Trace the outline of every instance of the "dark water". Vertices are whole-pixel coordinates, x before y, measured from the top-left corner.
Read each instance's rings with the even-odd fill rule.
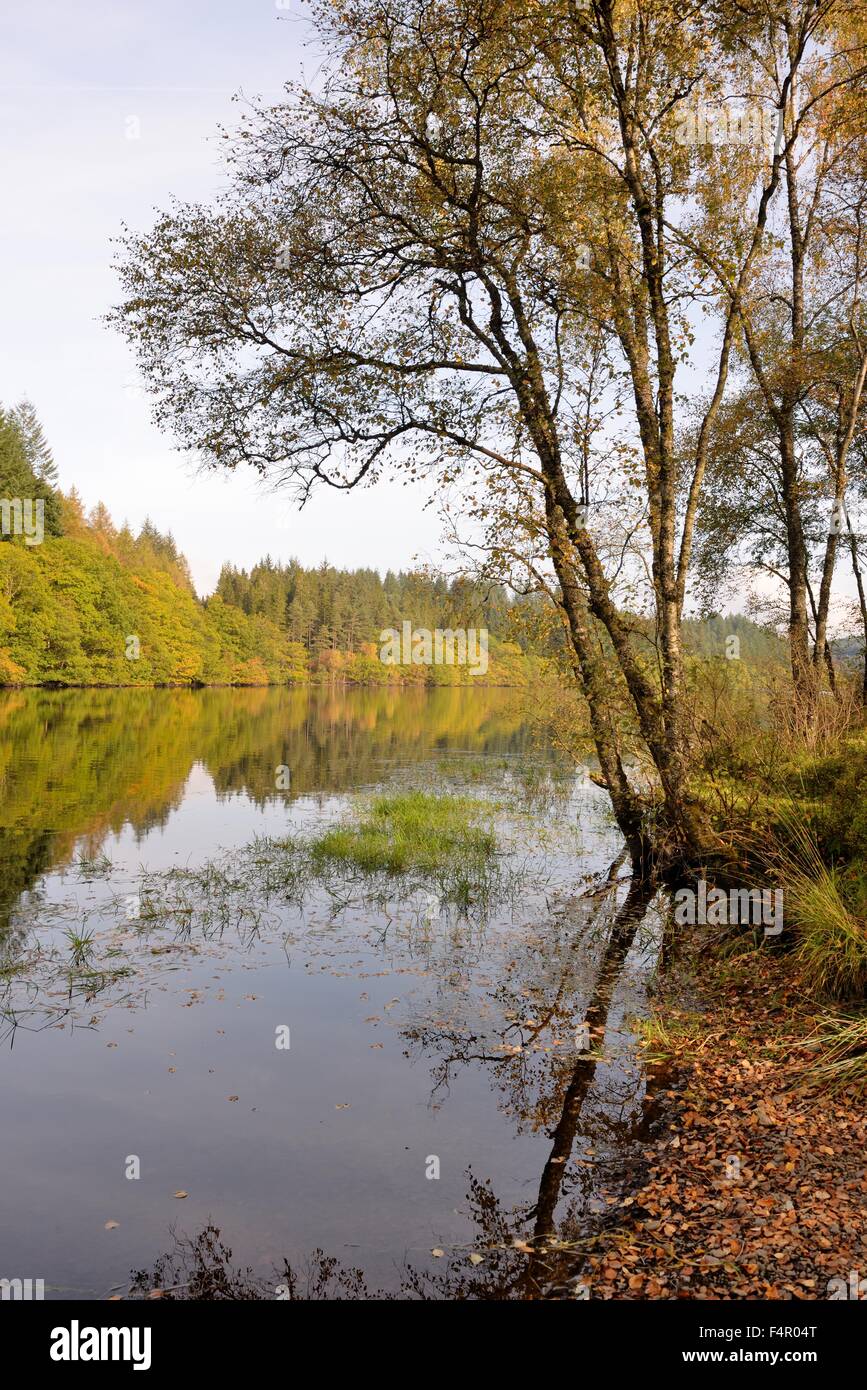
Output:
[[[0,1230],[0,1278],[44,1278],[47,1298],[126,1295],[133,1271],[145,1271],[136,1289],[174,1288],[177,1295],[527,1298],[575,1291],[585,1244],[627,1183],[652,1111],[628,1019],[643,1010],[658,946],[659,919],[615,865],[620,846],[602,795],[582,771],[563,766],[530,729],[518,694],[499,690],[378,691],[341,690],[0,692]],[[483,798],[502,846],[493,881],[461,910],[435,885],[413,878],[373,882],[352,874],[299,883],[276,839],[305,837],[349,814],[372,788],[414,786]],[[274,790],[278,766],[290,771],[289,790]]]

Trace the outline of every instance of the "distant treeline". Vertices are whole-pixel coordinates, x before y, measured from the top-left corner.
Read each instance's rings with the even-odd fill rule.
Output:
[[[788,665],[788,650],[786,642],[770,629],[760,626],[741,614],[712,615],[701,620],[685,620],[683,624],[683,640],[685,649],[698,657],[707,659],[722,656],[731,658],[735,656],[749,664],[760,666],[771,665]],[[736,644],[730,645],[734,637]]]
[[[148,520],[137,534],[115,524],[101,503],[87,516],[76,491],[64,496],[57,489],[54,463],[32,407],[25,403],[11,411],[0,411],[0,501],[8,501],[0,526],[0,610],[0,685],[268,684],[339,678],[366,683],[525,684],[535,663],[510,637],[508,596],[418,573],[378,575],[374,570],[342,571],[326,564],[309,571],[294,562],[280,566],[266,559],[249,574],[225,567],[214,595],[203,601],[196,596],[187,563],[172,540]],[[462,666],[388,666],[379,660],[379,632],[406,620],[430,629],[472,625],[490,630],[488,672],[473,676]],[[21,502],[42,504],[42,535],[21,528]]]
[[[366,645],[379,644],[381,632],[409,619],[417,627],[430,629],[474,626],[504,637],[510,632],[517,604],[504,589],[494,586],[483,588],[470,582],[417,572],[387,572],[383,578],[375,569],[340,570],[327,563],[308,570],[293,560],[283,566],[267,558],[248,572],[226,564],[221,573],[215,593],[226,603],[241,609],[246,614],[267,617],[315,657],[331,651],[355,652]]]
[[[186,561],[173,540],[147,520],[136,535],[125,525],[117,528],[101,503],[87,515],[75,491],[65,496],[57,489],[55,464],[33,408],[25,401],[11,411],[0,411],[0,503],[8,502],[0,521],[0,583],[0,685],[132,685],[260,685],[335,678],[361,683],[526,685],[559,645],[558,627],[543,620],[540,598],[512,598],[505,589],[423,572],[379,573],[372,569],[342,570],[326,563],[315,568],[265,559],[247,572],[226,564],[211,598],[197,598]],[[389,666],[379,659],[381,632],[407,622],[425,630],[473,628],[488,630],[489,654],[486,674],[471,674],[467,666],[445,664]],[[686,642],[700,656],[724,655],[727,636],[739,635],[742,659],[762,662],[780,657],[780,639],[744,619],[730,616],[687,625]],[[42,535],[25,534],[12,501],[41,502]]]

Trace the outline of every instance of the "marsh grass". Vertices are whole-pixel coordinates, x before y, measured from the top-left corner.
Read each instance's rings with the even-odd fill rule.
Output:
[[[698,1015],[684,1016],[672,1013],[664,1016],[659,1011],[653,1011],[647,1015],[631,1015],[628,1021],[631,1028],[640,1040],[643,1060],[648,1063],[670,1062],[674,1058],[690,1055],[702,1050],[707,1041],[706,1022]]]
[[[417,789],[377,797],[365,806],[358,821],[332,827],[310,843],[310,859],[314,875],[327,878],[330,870],[343,875],[344,880],[367,880],[369,890],[381,899],[389,893],[389,880],[399,877],[408,890],[427,889],[444,904],[449,903],[465,914],[474,909],[484,914],[505,885],[498,859],[497,837],[490,823],[496,804],[462,796],[444,796]]]
[[[835,1091],[852,1086],[861,1091],[867,1090],[867,1014],[827,1015],[819,1019],[819,1028],[813,1039],[818,1055],[803,1071],[803,1076],[824,1089]]]
[[[371,802],[367,813],[359,823],[335,826],[313,841],[310,848],[313,864],[317,867],[327,860],[349,863],[365,872],[398,874],[410,872],[435,873],[448,868],[481,869],[497,850],[494,831],[477,823],[487,808],[482,802],[465,797],[441,796],[417,790],[378,797]]]
[[[273,932],[283,933],[284,948],[294,929],[285,909],[301,915],[315,893],[330,906],[332,917],[347,909],[377,912],[384,933],[410,910],[427,929],[453,909],[466,922],[483,924],[495,906],[509,900],[514,908],[526,876],[499,847],[492,823],[500,805],[494,801],[410,790],[355,802],[354,817],[316,836],[258,837],[242,849],[224,852],[200,865],[141,872],[136,880],[138,914],[129,918],[129,883],[119,886],[107,903],[116,919],[113,931],[97,933],[80,922],[80,907],[72,901],[57,910],[60,948],[33,935],[2,961],[0,972],[0,1038],[22,1027],[35,1028],[78,1015],[77,1002],[89,1007],[100,994],[106,1008],[116,1002],[109,987],[132,975],[136,994],[146,989],[158,967],[150,956],[232,936],[246,946]],[[172,945],[151,945],[149,934],[169,929]]]
[[[68,927],[63,934],[67,942],[73,966],[77,968],[84,966],[89,960],[94,949],[95,945],[93,929],[77,929],[73,927]]]
[[[787,845],[775,855],[775,870],[784,886],[786,920],[794,927],[796,936],[796,956],[807,988],[818,996],[838,1000],[863,999],[867,993],[867,902],[864,883],[856,869],[839,867],[826,859],[812,829],[799,820],[793,810],[787,813]]]
[[[807,984],[820,995],[841,1000],[863,998],[867,992],[867,926],[863,917],[853,912],[847,903],[842,875],[832,867],[824,867],[811,875],[793,876],[788,885],[789,914],[798,931],[799,941],[797,953]]]
[[[173,868],[167,871],[143,874],[140,880],[141,906],[139,916],[128,924],[144,934],[151,929],[173,925],[179,940],[190,940],[196,933],[206,940],[216,940],[232,929],[243,940],[253,940],[273,919],[266,906],[270,892],[257,873],[237,872],[237,862],[233,859],[232,865],[210,861],[198,869]]]
[[[128,962],[114,963],[123,953],[118,949],[105,946],[106,938],[87,926],[71,925],[60,932],[58,943],[39,942],[31,930],[18,942],[18,957],[0,964],[0,1044],[12,1039],[19,1030],[39,1031],[69,1018],[74,1026],[94,1027],[98,1021],[98,1011],[94,1012],[94,1003],[101,995],[112,994],[111,1004],[127,1002],[132,996],[117,997],[114,987],[136,973]]]
[[[858,1006],[867,998],[867,884],[859,851],[841,863],[835,861],[825,836],[813,821],[804,817],[803,807],[792,801],[780,810],[781,846],[767,852],[767,861],[784,888],[786,924],[794,929],[796,966],[808,997]],[[841,1012],[821,1015],[818,1029],[806,1043],[816,1056],[799,1072],[807,1082],[834,1090],[852,1085],[867,1088],[867,1016]],[[839,820],[845,809],[838,806],[833,813]],[[858,805],[851,808],[855,817],[862,814]]]
[[[245,848],[194,868],[175,867],[167,871],[144,873],[139,880],[140,914],[131,925],[141,931],[172,925],[182,939],[190,939],[195,932],[210,940],[232,929],[249,938],[279,921],[275,907],[289,904],[299,909],[316,887],[327,895],[335,911],[362,904],[388,910],[397,895],[402,902],[420,892],[440,906],[452,905],[461,913],[483,918],[496,900],[516,891],[521,871],[503,866],[491,820],[497,805],[492,802],[413,789],[362,801],[353,818],[327,829],[312,839],[259,837]]]
[[[75,864],[79,877],[85,880],[89,880],[110,875],[114,867],[112,862],[103,852],[92,856],[80,855]]]

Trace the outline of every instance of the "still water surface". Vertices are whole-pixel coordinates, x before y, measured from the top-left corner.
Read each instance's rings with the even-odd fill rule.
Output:
[[[603,793],[534,736],[516,692],[493,690],[328,690],[0,692],[0,1226],[0,1277],[45,1278],[47,1298],[126,1296],[134,1271],[145,1271],[135,1289],[173,1288],[177,1295],[522,1298],[574,1293],[586,1242],[626,1189],[653,1109],[628,1021],[645,1009],[660,937],[657,910],[630,889]],[[481,798],[498,832],[496,879],[462,913],[429,882],[344,875],[299,884],[279,840],[306,837],[355,814],[372,791],[417,787]],[[289,790],[274,790],[277,767],[290,770]]]

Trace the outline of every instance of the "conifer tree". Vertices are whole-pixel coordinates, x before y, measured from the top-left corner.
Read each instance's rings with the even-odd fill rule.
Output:
[[[11,415],[20,435],[26,459],[35,476],[55,488],[58,481],[58,474],[53,455],[34,407],[28,399],[23,398],[15,407]]]

